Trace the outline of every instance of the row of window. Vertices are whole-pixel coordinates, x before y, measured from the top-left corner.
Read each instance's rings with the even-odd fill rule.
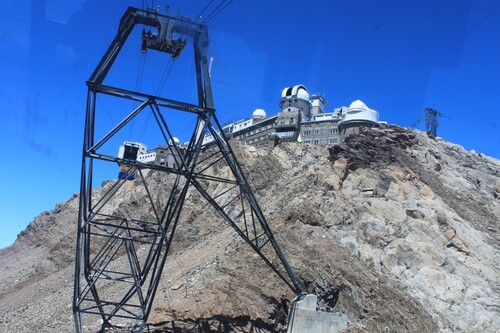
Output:
[[[260,141],[264,140],[270,137],[270,136],[271,135],[268,134],[264,135],[248,141],[248,144],[256,143]]]
[[[237,133],[234,135],[238,136],[245,137],[251,136],[258,133],[266,130],[272,128],[272,125],[266,125],[268,126],[263,126],[249,132],[243,133]]]
[[[321,139],[308,140],[304,140],[303,143],[307,143],[318,144],[322,143],[325,144],[336,144],[338,143],[338,139],[336,138],[328,138],[330,139],[325,139],[319,140]]]
[[[322,132],[321,131],[320,129],[317,129],[313,130],[307,130],[303,131],[303,135],[306,136],[308,136],[314,134],[314,135],[318,135]],[[323,133],[336,134],[338,133],[338,129],[334,128],[335,129],[325,129],[324,128]]]
[[[321,121],[321,123],[322,125],[327,124],[336,124],[340,121],[336,120],[332,120],[328,121]],[[317,123],[305,122],[307,123],[303,123],[302,126],[307,127],[312,127],[313,125],[315,126],[319,125]]]

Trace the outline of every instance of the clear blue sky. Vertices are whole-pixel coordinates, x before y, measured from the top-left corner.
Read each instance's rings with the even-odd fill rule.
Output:
[[[421,117],[425,107],[433,107],[447,116],[439,121],[438,135],[447,140],[496,158],[500,157],[499,105],[500,101],[500,0],[379,0],[307,1],[281,0],[251,1],[235,0],[208,23],[211,33],[212,78],[218,117],[223,122],[248,117],[255,108],[264,108],[268,114],[276,114],[281,91],[284,87],[301,83],[312,93],[323,93],[329,102],[328,111],[358,99],[380,112],[380,119],[408,127]],[[70,0],[21,0],[0,2],[0,106],[3,118],[0,124],[0,135],[4,146],[0,208],[0,248],[11,244],[19,233],[41,212],[49,210],[79,190],[81,153],[86,95],[85,83],[115,35],[120,18],[129,5],[141,8],[152,1]],[[149,78],[164,72],[167,58],[148,53],[146,64],[151,72],[145,71],[142,81],[138,81],[139,40],[127,45],[128,54],[119,60],[123,69],[110,74],[114,84],[148,89]],[[185,77],[193,72],[187,52],[185,60],[178,59],[163,91],[165,97],[192,99],[193,81]],[[166,6],[188,16],[198,15],[209,0],[156,0],[154,5]],[[417,128],[423,129],[423,120]]]

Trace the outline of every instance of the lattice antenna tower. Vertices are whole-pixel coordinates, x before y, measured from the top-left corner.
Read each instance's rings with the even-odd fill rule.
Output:
[[[438,121],[438,116],[442,117],[443,115],[438,111],[432,108],[425,108],[426,133],[430,136],[435,137],[437,136],[437,129],[439,124]]]

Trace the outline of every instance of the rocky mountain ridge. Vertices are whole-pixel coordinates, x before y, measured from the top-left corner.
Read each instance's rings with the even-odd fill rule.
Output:
[[[496,332],[500,330],[499,276],[500,161],[438,139],[433,139],[420,132],[394,127],[386,130],[367,129],[336,146],[315,146],[297,143],[282,144],[271,149],[257,149],[232,142],[232,146],[255,190],[257,198],[279,242],[297,273],[321,298],[321,307],[348,313],[350,332]],[[183,215],[154,305],[151,331],[174,332],[173,325],[185,332],[230,332],[234,331],[277,332],[284,330],[289,303],[293,296],[287,288],[214,212],[210,211],[200,195],[191,188],[183,211]],[[40,214],[20,235],[14,245],[0,252],[0,332],[73,332],[71,301],[73,289],[73,264],[78,198],[76,194],[69,200],[57,205],[53,211]],[[113,203],[112,208],[118,211],[132,207],[140,212],[144,194],[130,181]],[[151,171],[148,175],[155,183],[154,194],[160,197],[170,181],[168,176]]]

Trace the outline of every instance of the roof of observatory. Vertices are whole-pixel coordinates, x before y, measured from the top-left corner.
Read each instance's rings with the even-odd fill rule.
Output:
[[[283,89],[281,96],[283,98],[298,98],[306,100],[309,100],[309,95],[307,91],[307,88],[303,85],[297,85],[293,87],[287,87]]]

